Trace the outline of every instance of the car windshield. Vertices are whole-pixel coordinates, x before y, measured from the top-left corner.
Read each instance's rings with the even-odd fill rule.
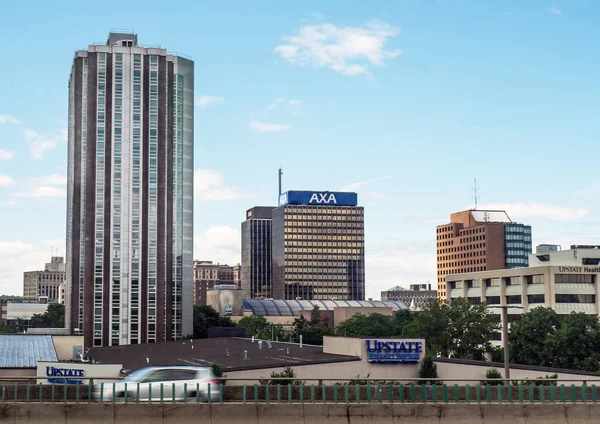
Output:
[[[121,381],[137,381],[144,377],[149,371],[149,369],[147,368],[144,368],[137,370],[130,374]]]

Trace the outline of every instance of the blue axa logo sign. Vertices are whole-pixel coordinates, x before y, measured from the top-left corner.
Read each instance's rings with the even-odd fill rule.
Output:
[[[317,204],[337,204],[337,201],[334,193],[313,193],[309,201],[310,204],[316,203]]]
[[[352,192],[341,192],[319,191],[290,191],[281,194],[279,198],[279,204],[280,206],[288,204],[297,205],[344,206],[356,206],[358,201],[357,194]]]
[[[366,345],[368,356],[368,362],[375,363],[381,363],[390,364],[394,363],[399,364],[416,364],[420,361],[423,350],[423,342],[419,341],[388,341],[366,340]]]

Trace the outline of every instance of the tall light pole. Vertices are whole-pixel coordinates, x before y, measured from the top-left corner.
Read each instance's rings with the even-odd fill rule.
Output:
[[[503,311],[501,312],[502,322],[503,339],[504,359],[504,374],[505,379],[510,379],[509,356],[508,323],[507,312],[508,308],[524,309],[522,306],[504,305],[487,305],[488,308],[499,308]]]

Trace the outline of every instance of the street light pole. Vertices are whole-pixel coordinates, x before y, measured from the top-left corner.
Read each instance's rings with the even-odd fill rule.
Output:
[[[503,339],[504,359],[504,367],[505,369],[504,376],[506,379],[510,379],[509,356],[509,346],[508,325],[508,321],[507,312],[508,308],[523,309],[523,306],[507,305],[487,305],[488,308],[497,308],[501,309]]]
[[[508,379],[510,378],[509,357],[508,329],[507,306],[502,306],[502,315],[503,337],[504,361],[505,374],[504,378]]]

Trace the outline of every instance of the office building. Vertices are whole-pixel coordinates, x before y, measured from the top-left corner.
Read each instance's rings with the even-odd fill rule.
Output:
[[[443,299],[447,299],[446,275],[460,273],[524,267],[528,266],[528,256],[531,252],[531,226],[512,222],[505,211],[483,210],[466,210],[451,215],[449,224],[436,226],[438,296]]]
[[[51,257],[50,263],[46,263],[43,271],[28,271],[24,273],[23,297],[25,301],[49,303],[59,303],[60,291],[60,286],[65,282],[65,265],[63,257]]]
[[[559,245],[549,244],[541,244],[536,246],[536,254],[542,254],[551,252],[555,252],[560,250],[560,246]]]
[[[343,300],[365,300],[364,233],[364,208],[357,205],[357,193],[294,191],[289,191],[280,196],[279,207],[273,210],[272,246],[273,262],[273,299],[295,299],[300,298],[304,300],[336,299]]]
[[[83,334],[85,347],[161,342],[180,338],[192,332],[193,282],[193,169],[194,63],[189,59],[168,53],[164,48],[139,46],[136,34],[110,32],[107,44],[90,46],[75,53],[69,84],[67,235],[66,325],[74,333]]]
[[[234,273],[236,267],[224,264],[215,264],[211,261],[193,261],[194,285],[193,291],[194,299],[194,306],[200,306],[207,305],[207,290],[211,290],[216,286],[239,287],[236,283]]]
[[[588,246],[574,245],[568,250],[530,254],[528,267],[446,275],[449,299],[464,297],[473,303],[487,302],[488,305],[515,306],[507,309],[509,323],[519,319],[522,313],[528,312],[537,307],[550,307],[559,315],[567,315],[573,312],[581,312],[592,315],[600,316],[600,307],[598,301],[600,294],[599,282],[600,270],[600,246]],[[490,308],[493,313],[500,314],[500,308]]]
[[[431,284],[411,284],[408,290],[399,286],[394,287],[389,290],[381,292],[381,301],[397,301],[405,303],[404,304],[409,305],[409,309],[417,311],[426,308],[431,301],[437,299],[437,291],[434,289],[432,290]]]
[[[241,271],[241,287],[243,291],[243,295],[245,299],[263,298],[273,298],[272,283],[272,212],[275,207],[265,206],[257,206],[246,211],[246,219],[241,226],[241,254],[242,258]]]

